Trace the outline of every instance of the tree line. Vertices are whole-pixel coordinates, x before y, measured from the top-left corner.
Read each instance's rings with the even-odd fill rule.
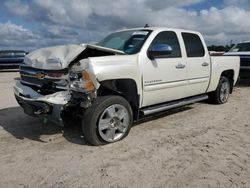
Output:
[[[230,50],[234,45],[235,44],[230,44],[232,45],[228,45],[222,46],[224,45],[217,45],[219,46],[215,45],[208,46],[208,50],[211,51],[225,51],[226,52]]]

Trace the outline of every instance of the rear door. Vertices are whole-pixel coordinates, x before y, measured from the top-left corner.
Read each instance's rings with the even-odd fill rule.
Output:
[[[191,96],[200,94],[205,93],[209,84],[210,76],[210,72],[211,66],[210,61],[210,57],[207,50],[204,46],[205,46],[205,42],[202,39],[200,34],[198,33],[194,33],[182,32],[182,36],[185,48],[186,54],[185,53],[186,58],[187,76],[188,83],[188,87],[186,91],[187,96]]]

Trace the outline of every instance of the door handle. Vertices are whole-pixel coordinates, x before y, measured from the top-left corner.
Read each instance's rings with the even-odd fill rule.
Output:
[[[185,65],[184,65],[180,63],[175,66],[178,70],[179,69],[185,68]]]
[[[201,66],[209,66],[209,63],[205,62],[201,64],[203,65]]]

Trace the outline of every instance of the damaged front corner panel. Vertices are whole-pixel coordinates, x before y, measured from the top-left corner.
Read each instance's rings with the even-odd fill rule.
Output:
[[[26,100],[33,101],[38,101],[50,103],[55,104],[65,105],[66,104],[70,101],[71,96],[69,92],[70,91],[61,91],[48,95],[42,95],[38,93],[29,87],[22,84],[21,83],[20,81],[16,81],[16,83],[14,87],[14,91],[16,95],[26,99]]]
[[[64,126],[64,122],[61,115],[65,107],[69,102],[71,99],[71,94],[67,91],[63,91],[57,92],[53,94],[47,95],[42,95],[38,93],[29,87],[26,86],[20,83],[20,81],[17,81],[14,87],[14,90],[16,98],[18,102],[23,108],[25,113],[32,116],[37,117],[42,117],[51,121],[55,123],[60,126]]]

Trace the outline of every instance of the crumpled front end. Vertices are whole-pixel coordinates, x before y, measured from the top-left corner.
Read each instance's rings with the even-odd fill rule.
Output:
[[[14,91],[16,99],[19,104],[23,109],[25,113],[31,116],[36,117],[42,117],[52,121],[57,124],[61,126],[63,126],[62,112],[66,109],[69,104],[71,97],[70,93],[67,91],[61,91],[48,95],[42,95],[37,92],[31,88],[22,84],[19,80],[17,80],[14,87]]]
[[[110,56],[121,53],[114,50],[91,45],[65,45],[67,46],[50,47],[37,50],[29,54],[26,58],[23,65],[20,68],[20,80],[16,81],[16,85],[14,86],[15,96],[17,101],[24,110],[25,113],[34,117],[43,117],[54,122],[55,123],[63,126],[66,121],[70,122],[74,119],[79,118],[82,114],[83,110],[91,106],[93,99],[97,97],[97,90],[99,86],[97,79],[92,67],[89,63],[89,57]]]
[[[25,113],[31,116],[36,117],[41,117],[49,120],[61,126],[64,126],[66,122],[80,117],[83,110],[91,106],[91,103],[94,98],[96,98],[96,92],[98,87],[98,83],[93,74],[88,68],[88,62],[81,64],[80,63],[75,65],[69,69],[65,70],[51,71],[31,68],[25,66],[20,69],[21,79],[16,81],[14,88],[15,97],[17,101],[24,110]]]

